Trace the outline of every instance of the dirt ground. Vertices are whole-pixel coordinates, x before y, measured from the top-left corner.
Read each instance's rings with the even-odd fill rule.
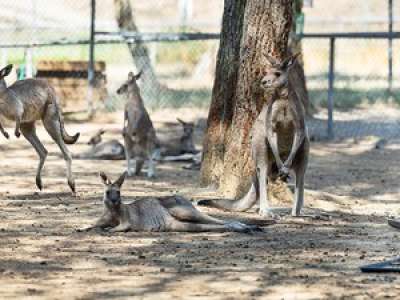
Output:
[[[39,133],[50,152],[43,174],[44,192],[38,192],[33,181],[38,157],[25,140],[13,137],[9,142],[0,136],[1,161],[0,195],[0,299],[382,299],[398,299],[400,292],[400,276],[395,274],[362,274],[359,266],[399,256],[399,232],[386,225],[387,216],[400,214],[400,194],[398,178],[400,171],[400,141],[390,140],[382,151],[374,148],[376,138],[313,143],[306,185],[306,212],[331,216],[318,219],[284,217],[276,223],[265,227],[265,232],[252,235],[233,233],[128,233],[114,234],[93,232],[85,233],[75,231],[92,223],[102,212],[102,186],[97,174],[101,169],[115,179],[124,169],[124,161],[73,161],[73,170],[77,178],[78,197],[71,197],[64,177],[65,163],[57,157],[58,150],[41,127]],[[126,202],[143,197],[167,195],[178,193],[194,200],[217,196],[213,192],[198,187],[198,171],[182,170],[183,163],[165,163],[158,166],[158,178],[149,181],[145,176],[128,179],[123,188],[123,195]],[[109,131],[105,138],[120,138],[116,114],[89,124],[67,124],[67,130],[72,134],[79,130],[83,133],[79,143],[69,147],[75,154],[86,149],[85,141],[101,126]],[[157,128],[179,116],[188,120],[201,118],[204,126],[205,111],[190,113],[184,110],[158,112],[153,115]],[[249,222],[259,222],[260,218],[254,212],[235,214],[224,213],[214,209],[202,209],[212,215],[227,218],[236,218]]]

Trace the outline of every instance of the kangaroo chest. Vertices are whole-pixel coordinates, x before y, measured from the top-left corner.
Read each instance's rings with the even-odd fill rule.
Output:
[[[294,137],[295,127],[294,123],[295,117],[293,112],[289,104],[288,100],[284,99],[279,99],[274,102],[272,106],[271,119],[271,124],[267,124],[267,126],[271,126],[274,133],[275,133],[277,140],[277,144],[280,155],[282,159],[286,159],[290,152],[292,147]]]

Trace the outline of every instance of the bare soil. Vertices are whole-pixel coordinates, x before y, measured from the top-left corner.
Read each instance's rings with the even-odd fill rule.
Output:
[[[0,137],[1,160],[0,195],[0,299],[382,299],[398,299],[400,292],[400,274],[364,274],[358,269],[362,265],[396,257],[399,253],[399,232],[387,225],[387,215],[400,215],[400,194],[398,181],[400,149],[400,141],[390,140],[382,151],[374,149],[376,138],[351,139],[333,143],[317,142],[312,144],[311,157],[306,183],[306,213],[319,214],[322,218],[296,218],[284,217],[275,224],[264,227],[265,232],[252,235],[233,233],[127,233],[115,234],[96,232],[85,233],[75,231],[92,223],[102,212],[102,186],[97,174],[101,169],[115,179],[124,169],[124,161],[73,161],[73,169],[77,179],[78,197],[71,197],[64,175],[66,166],[58,156],[58,150],[41,127],[39,133],[50,152],[43,175],[44,192],[37,192],[34,182],[37,159],[35,152],[22,138],[8,141]],[[126,202],[143,197],[168,195],[178,193],[195,200],[218,196],[214,192],[198,187],[198,171],[182,170],[183,163],[166,163],[158,165],[158,178],[149,181],[145,176],[127,179],[123,191]],[[88,137],[101,127],[109,130],[105,138],[120,138],[120,113],[101,118],[89,124],[67,124],[70,134],[81,130],[82,136],[78,144],[69,148],[76,153],[85,150]],[[206,111],[157,111],[153,116],[160,131],[167,132],[165,125],[179,115],[187,120],[201,118],[203,125]],[[244,221],[263,223],[255,212],[232,214],[210,209],[202,209],[211,215],[227,218],[237,218]],[[201,137],[199,129],[198,143]]]

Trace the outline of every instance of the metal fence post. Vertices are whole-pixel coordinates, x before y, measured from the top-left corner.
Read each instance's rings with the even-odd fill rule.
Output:
[[[334,79],[335,73],[334,75],[335,49],[335,38],[331,36],[330,40],[329,59],[329,65],[328,84],[329,82],[328,91],[328,120],[327,133],[328,139],[332,139],[334,138],[334,134],[333,113],[333,104],[334,98],[333,100],[334,88]]]
[[[94,62],[95,40],[95,27],[96,5],[96,0],[91,0],[91,14],[90,37],[89,55],[88,72],[88,83],[87,106],[87,110],[89,117],[92,117],[93,113],[93,93],[95,82],[95,69]]]
[[[393,30],[393,0],[388,0],[388,30],[389,34],[388,43],[388,92],[390,93],[392,92],[393,74],[393,55],[392,51],[393,47],[393,36],[392,38]]]

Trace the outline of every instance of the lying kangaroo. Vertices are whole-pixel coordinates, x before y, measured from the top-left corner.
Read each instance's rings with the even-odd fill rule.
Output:
[[[112,140],[100,143],[94,146],[89,150],[83,153],[74,156],[74,158],[80,159],[84,159],[91,160],[89,159],[98,160],[121,160],[125,159],[125,152],[124,147],[118,140],[114,139]]]
[[[135,169],[134,174],[138,175],[142,168],[145,160],[148,160],[148,166],[147,177],[155,177],[155,165],[154,161],[155,157],[159,155],[158,142],[152,122],[145,108],[137,82],[142,73],[135,75],[131,72],[128,75],[128,80],[117,90],[117,94],[124,95],[127,99],[124,114],[124,124],[123,133],[125,145],[125,153],[127,164],[127,171],[129,176],[133,175],[131,163],[131,158],[135,159]]]
[[[194,123],[190,122],[185,122],[177,117],[177,121],[181,124],[183,128],[183,132],[180,138],[176,140],[177,139],[172,139],[165,142],[160,142],[160,153],[162,157],[169,156],[176,156],[188,153],[195,154],[199,152],[195,147],[193,139],[194,127],[195,127]]]
[[[87,144],[92,145],[91,149],[87,151],[80,154],[74,155],[73,158],[91,160],[89,159],[100,160],[121,160],[125,159],[125,151],[124,147],[118,140],[114,139],[106,142],[102,142],[102,136],[105,132],[105,130],[101,129],[93,136],[89,140]]]
[[[204,214],[197,210],[191,203],[191,202],[180,196],[172,196],[160,198],[145,199],[137,200],[129,204],[123,204],[121,198],[120,190],[128,172],[124,172],[113,184],[108,178],[105,173],[101,172],[100,176],[105,187],[104,194],[104,212],[100,219],[92,226],[82,230],[87,231],[97,228],[103,229],[110,228],[109,232],[140,231],[151,231],[164,232],[169,231],[192,232],[203,232],[208,231],[216,232],[235,231],[248,233],[262,230],[257,225],[247,225],[237,221],[231,222],[224,221]]]
[[[34,148],[38,154],[40,159],[36,175],[36,185],[42,191],[41,171],[48,153],[36,134],[35,121],[42,119],[45,128],[51,137],[58,145],[66,162],[68,183],[72,191],[75,192],[75,183],[71,169],[72,160],[71,155],[64,143],[73,144],[79,139],[79,132],[73,136],[68,135],[64,127],[64,123],[61,110],[54,90],[46,81],[35,79],[29,79],[17,81],[12,85],[8,87],[4,79],[11,71],[13,66],[9,65],[0,70],[0,113],[7,118],[16,122],[15,132],[15,136],[19,137],[21,132]],[[9,136],[0,123],[0,130],[7,139]]]
[[[308,160],[309,150],[309,140],[306,129],[304,108],[291,83],[288,79],[288,73],[295,62],[298,54],[281,61],[271,57],[267,57],[271,65],[266,71],[261,81],[261,87],[268,92],[273,94],[272,101],[265,103],[252,128],[252,156],[256,165],[256,172],[253,178],[251,187],[246,195],[241,199],[235,201],[225,200],[216,201],[212,200],[199,201],[199,205],[211,206],[234,211],[245,211],[249,209],[259,200],[260,204],[260,214],[264,216],[274,216],[268,202],[268,183],[274,180],[279,176],[286,178],[291,173],[295,179],[295,198],[292,212],[292,216],[299,216],[304,202],[304,178]]]

